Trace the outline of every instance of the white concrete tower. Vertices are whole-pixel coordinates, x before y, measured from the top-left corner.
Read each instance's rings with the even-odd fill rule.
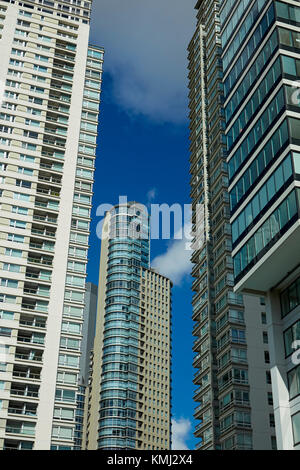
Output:
[[[72,449],[74,445],[76,400],[78,381],[91,205],[103,58],[103,49],[89,45],[91,1],[45,1],[29,0],[25,3],[17,1],[0,1],[0,101],[0,363],[0,449]]]

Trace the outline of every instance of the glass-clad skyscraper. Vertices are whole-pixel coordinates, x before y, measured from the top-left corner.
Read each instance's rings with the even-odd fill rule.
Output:
[[[300,388],[299,361],[293,354],[299,346],[294,342],[300,339],[300,294],[299,289],[300,267],[300,120],[299,97],[300,47],[300,2],[290,1],[252,0],[234,1],[228,0],[221,3],[221,32],[223,52],[226,140],[228,156],[230,203],[232,233],[235,291],[240,292],[259,293],[268,297],[269,338],[276,433],[279,449],[300,449]]]
[[[271,387],[269,380],[269,360],[268,345],[264,339],[266,334],[264,295],[256,297],[235,294],[233,290],[234,283],[228,185],[228,171],[226,161],[225,117],[223,107],[224,97],[222,80],[223,74],[220,29],[220,0],[197,0],[197,26],[189,47],[190,128],[191,152],[190,163],[193,230],[196,234],[193,245],[194,250],[192,257],[193,295],[194,344],[195,390],[194,399],[196,403],[195,416],[197,422],[194,435],[198,438],[196,448],[200,450],[221,449],[225,450],[262,449],[276,448]]]
[[[144,208],[135,202],[117,206],[107,213],[103,224],[102,237],[97,327],[92,360],[92,372],[86,422],[86,448],[94,449],[170,449],[171,352],[170,347],[171,324],[170,305],[170,294],[171,284],[169,280],[150,269],[149,258],[150,243],[149,236],[149,218],[144,212]]]

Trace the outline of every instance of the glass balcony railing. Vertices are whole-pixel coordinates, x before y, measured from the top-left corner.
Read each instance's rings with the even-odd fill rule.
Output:
[[[5,432],[8,433],[19,434],[23,435],[34,436],[35,434],[35,429],[30,429],[15,427],[11,426],[7,426]]]
[[[32,410],[24,408],[20,408],[10,407],[8,409],[8,413],[11,414],[27,416],[33,416],[31,417],[37,416],[37,411],[33,409]]]

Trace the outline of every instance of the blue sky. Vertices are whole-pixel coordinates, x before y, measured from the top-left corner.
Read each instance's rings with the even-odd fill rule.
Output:
[[[188,127],[186,49],[194,27],[194,1],[185,0],[185,7],[180,0],[164,0],[163,7],[161,1],[129,0],[125,3],[118,0],[96,0],[91,41],[104,47],[106,51],[104,70],[95,184],[88,272],[88,280],[97,284],[100,252],[100,242],[96,235],[96,226],[100,219],[96,217],[96,208],[103,203],[116,204],[120,195],[144,203],[189,204],[189,131]],[[173,413],[176,420],[175,438],[178,445],[193,448],[195,442],[189,422],[193,422],[194,403],[192,399],[194,388],[192,381],[194,371],[192,367],[192,338],[191,279],[186,273],[187,265],[183,261],[181,272],[177,276],[173,291]],[[169,260],[170,275],[181,255],[179,248],[172,251],[173,241],[155,240],[151,242],[151,259],[164,255],[165,259],[158,259],[156,265]],[[179,421],[183,418],[189,421]]]

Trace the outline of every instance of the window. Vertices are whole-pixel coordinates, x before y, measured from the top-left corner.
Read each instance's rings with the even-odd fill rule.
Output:
[[[272,159],[277,158],[278,153],[286,144],[289,138],[288,131],[288,124],[286,119],[275,132],[268,142],[233,188],[230,193],[230,200],[231,210],[234,211],[236,207],[249,191],[249,188],[253,189],[253,186],[257,183],[258,179],[262,177],[262,173],[265,171]],[[229,165],[229,176],[231,179],[248,156],[248,150],[241,147],[241,155],[237,153],[235,158],[231,158]],[[284,177],[288,179],[288,175],[284,172]]]
[[[271,406],[273,406],[273,396],[272,392],[268,392],[268,404]]]
[[[263,90],[258,89],[234,122],[226,137],[227,141],[227,150],[230,151],[244,133],[247,128],[249,123],[254,119],[260,105],[266,98],[265,86]],[[268,106],[266,110],[258,120],[255,127],[252,129],[246,138],[248,141],[248,151],[250,152],[254,146],[261,138],[268,128],[284,107],[284,91],[290,87],[284,87],[286,88],[281,88],[277,95]]]
[[[293,310],[300,304],[300,276],[296,281],[287,288],[281,295],[281,305],[282,317],[284,317]]]
[[[12,296],[4,294],[0,294],[0,303],[12,303],[10,304],[14,303],[15,305],[16,301],[16,297],[14,296]]]
[[[6,279],[2,278],[1,280],[0,278],[0,284],[2,287],[13,288],[18,288],[18,281],[11,279]]]
[[[263,342],[264,344],[268,344],[268,333],[267,332],[263,332]]]
[[[10,328],[0,327],[0,336],[11,337],[12,330]]]
[[[77,307],[66,305],[64,307],[64,316],[70,316],[80,318],[84,317],[83,316],[83,309]]]
[[[267,316],[265,312],[262,312],[261,315],[261,323],[263,324],[267,324]]]
[[[256,257],[255,262],[257,262],[262,257],[266,250],[268,250],[277,242],[279,233],[282,236],[293,221],[294,223],[298,216],[298,212],[296,200],[296,192],[292,191],[289,195],[273,213],[259,228],[255,233],[244,245],[234,257],[234,268],[235,278],[240,279],[253,263],[253,258]]]
[[[58,372],[57,377],[57,381],[63,383],[67,384],[71,384],[75,385],[77,382],[77,374],[75,374],[64,372]]]
[[[61,340],[60,347],[63,349],[79,350],[80,348],[80,340],[68,338],[62,337]]]
[[[24,243],[25,238],[23,236],[12,234],[8,234],[7,236],[7,240],[15,243]]]
[[[83,278],[75,276],[67,275],[66,279],[66,283],[67,285],[71,285],[77,287],[84,287],[85,285],[85,278]]]
[[[294,445],[296,445],[300,443],[300,412],[298,412],[298,413],[292,416],[292,423],[294,439]]]
[[[69,322],[63,322],[62,325],[62,331],[65,333],[67,333],[79,335],[81,334],[81,324],[77,323]]]
[[[264,354],[264,359],[266,364],[269,364],[270,362],[270,358],[269,351],[265,351]]]
[[[56,392],[56,400],[59,401],[72,402],[73,404],[76,400],[75,391],[63,389],[57,389]]]
[[[60,354],[59,357],[59,365],[65,366],[68,367],[78,368],[79,366],[79,357],[77,356],[73,356],[65,354]]]
[[[300,340],[300,320],[299,320],[288,329],[284,332],[284,337],[285,351],[286,357],[290,356],[294,352],[296,348],[293,347],[293,346],[295,342]]]
[[[12,206],[12,212],[15,213],[23,215],[28,215],[28,209],[23,207],[17,206]]]
[[[69,440],[73,439],[73,428],[63,427],[57,426],[53,426],[52,432],[52,436],[53,438],[65,440]]]
[[[17,257],[21,258],[22,256],[22,251],[20,250],[18,250],[6,248],[5,254],[6,256]]]
[[[18,220],[10,220],[10,227],[21,229],[26,229],[26,222],[25,222]]]
[[[70,420],[71,422],[74,418],[74,410],[66,408],[55,408],[54,411],[54,418],[57,419]]]
[[[13,320],[14,318],[14,312],[7,311],[1,310],[0,311],[0,319],[7,320]]]
[[[289,396],[290,400],[292,400],[297,397],[300,393],[300,364],[296,367],[288,372],[288,378]]]

